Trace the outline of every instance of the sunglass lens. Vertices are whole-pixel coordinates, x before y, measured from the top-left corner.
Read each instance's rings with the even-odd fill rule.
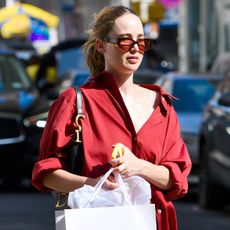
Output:
[[[135,45],[133,44],[137,43],[138,47],[139,47],[140,51],[146,51],[150,48],[151,44],[151,40],[149,39],[140,39],[136,42],[133,39],[129,38],[120,38],[117,40],[117,44],[122,50],[127,51],[128,51]]]
[[[129,38],[122,38],[118,39],[117,43],[119,47],[123,50],[127,51],[131,49],[133,45],[133,40]]]
[[[144,39],[144,49],[141,51],[146,51],[150,48],[152,43],[150,39]],[[139,48],[140,48],[140,47],[139,46]]]
[[[145,51],[146,47],[146,44],[145,39],[140,39],[140,41],[139,39],[137,43],[138,45],[138,46],[141,51]]]

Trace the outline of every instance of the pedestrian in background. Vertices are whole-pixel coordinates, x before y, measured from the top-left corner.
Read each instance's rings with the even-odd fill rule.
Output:
[[[83,112],[86,116],[82,121],[82,130],[85,162],[81,174],[77,175],[68,172],[68,155],[65,153],[75,129],[74,122],[76,114],[76,93],[72,87],[63,92],[53,104],[50,110],[46,126],[41,141],[39,161],[34,166],[32,182],[36,188],[42,191],[50,191],[69,192],[81,187],[86,184],[94,186],[102,175],[111,167],[115,167],[124,178],[136,175],[142,177],[151,184],[152,198],[151,202],[155,204],[158,226],[158,230],[177,230],[177,224],[176,211],[171,201],[185,195],[188,190],[188,183],[187,178],[191,169],[191,161],[185,145],[180,135],[180,129],[178,119],[172,104],[172,97],[155,85],[138,85],[133,83],[133,75],[141,63],[144,53],[151,46],[151,41],[145,37],[141,20],[132,10],[123,6],[104,7],[96,16],[94,25],[90,33],[89,39],[84,46],[87,62],[92,74],[91,81],[80,87],[83,97]],[[121,143],[124,155],[111,161],[111,154],[115,143]],[[113,181],[107,180],[104,186],[109,189],[117,187]]]

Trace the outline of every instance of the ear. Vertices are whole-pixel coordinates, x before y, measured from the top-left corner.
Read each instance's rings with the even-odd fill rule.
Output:
[[[98,52],[103,54],[105,51],[105,42],[99,39],[97,39],[96,42],[96,48]]]

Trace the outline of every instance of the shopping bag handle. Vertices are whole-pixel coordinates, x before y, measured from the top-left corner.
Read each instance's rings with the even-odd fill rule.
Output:
[[[126,201],[128,205],[133,205],[129,195],[127,191],[126,187],[122,178],[119,172],[115,170],[114,169],[113,173],[115,177],[115,180],[119,185],[120,186],[124,196],[125,200]]]
[[[119,185],[123,193],[125,200],[126,201],[128,205],[132,205],[132,202],[126,189],[125,185],[121,176],[119,172],[117,172],[114,168],[110,168],[106,173],[99,181],[95,186],[95,190],[93,194],[92,194],[90,198],[86,203],[85,207],[83,208],[87,208],[89,205],[95,198],[98,194],[101,189],[102,186],[111,173],[113,173],[115,177],[115,180]]]

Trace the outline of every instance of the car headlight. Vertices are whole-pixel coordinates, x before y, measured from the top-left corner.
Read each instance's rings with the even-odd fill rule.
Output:
[[[48,112],[43,113],[39,114],[38,114],[25,118],[23,122],[24,122],[24,124],[26,127],[35,126],[39,128],[44,128],[46,124],[46,121],[48,116]]]

